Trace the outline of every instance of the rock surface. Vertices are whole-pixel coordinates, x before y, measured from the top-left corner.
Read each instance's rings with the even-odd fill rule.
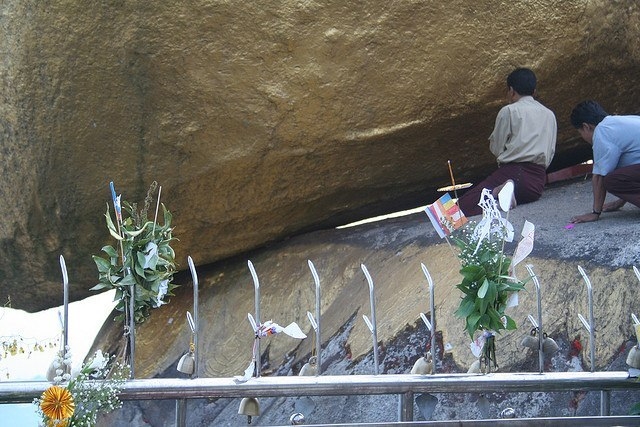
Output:
[[[452,344],[454,361],[461,366],[469,366],[473,360],[461,321],[453,315],[461,294],[455,287],[459,280],[459,263],[453,248],[437,237],[425,214],[417,214],[353,227],[309,233],[220,264],[198,268],[200,287],[199,300],[201,329],[207,332],[200,342],[202,376],[238,376],[247,365],[251,355],[252,332],[246,316],[254,311],[254,287],[246,261],[252,260],[260,281],[262,321],[271,319],[284,326],[295,320],[306,332],[311,328],[305,314],[315,308],[315,286],[306,260],[312,260],[320,277],[322,292],[322,341],[337,334],[354,315],[358,316],[348,341],[351,357],[356,359],[371,351],[371,338],[365,323],[360,321],[363,314],[370,316],[368,286],[360,264],[366,265],[374,281],[377,304],[378,338],[383,342],[390,340],[403,326],[417,323],[420,313],[429,311],[427,283],[420,266],[423,262],[434,280],[438,329],[444,332],[444,341]],[[601,368],[625,339],[633,336],[630,313],[640,313],[640,303],[635,296],[639,281],[631,267],[640,263],[638,208],[626,205],[621,212],[605,214],[599,222],[577,225],[572,229],[565,229],[570,215],[590,207],[590,182],[580,182],[549,189],[539,202],[518,207],[510,213],[509,220],[518,232],[526,219],[536,225],[536,240],[532,254],[525,261],[532,266],[541,283],[544,329],[552,336],[559,334],[570,339],[587,336],[577,314],[588,317],[586,285],[577,267],[584,267],[592,283],[598,338],[596,344],[596,363]],[[192,310],[191,278],[183,277],[183,285],[169,304],[153,311],[151,318],[139,327],[136,370],[138,377],[156,377],[178,360],[188,346],[189,336],[185,313]],[[530,283],[511,315],[524,329],[500,334],[500,363],[507,366],[520,363],[525,356],[520,343],[528,328],[527,314],[537,314],[535,288]],[[278,336],[269,341],[268,362],[278,366],[294,348],[298,358],[310,352],[311,340],[298,341]],[[521,278],[528,277],[522,263],[516,272]],[[100,344],[113,344],[114,340],[105,335]],[[106,327],[120,333],[121,329],[107,323]],[[507,244],[505,251],[512,252],[515,244]]]
[[[315,232],[299,236],[227,262],[198,269],[200,288],[200,377],[229,377],[242,374],[250,360],[253,335],[245,314],[253,312],[254,290],[246,260],[251,259],[260,280],[262,317],[285,325],[294,320],[312,337],[306,311],[314,312],[314,284],[306,260],[314,261],[322,286],[322,312],[323,372],[344,374],[373,373],[371,336],[361,315],[370,315],[368,286],[359,264],[366,264],[375,284],[381,374],[407,373],[430,339],[418,313],[429,313],[428,285],[419,265],[425,263],[435,283],[436,317],[439,352],[447,342],[454,347],[438,368],[442,372],[465,372],[474,360],[462,320],[454,316],[461,294],[454,286],[459,282],[459,264],[449,245],[438,238],[425,215],[421,213],[348,228]],[[634,336],[630,314],[640,312],[640,303],[637,297],[638,280],[631,267],[640,264],[640,231],[637,226],[640,210],[626,205],[620,212],[603,214],[601,221],[565,228],[570,216],[588,211],[591,204],[590,182],[581,180],[551,186],[539,202],[516,207],[508,216],[518,232],[526,219],[536,225],[536,240],[532,254],[524,262],[533,266],[541,284],[544,330],[559,343],[560,351],[545,359],[545,371],[590,370],[589,336],[579,320],[578,313],[588,318],[587,287],[577,267],[582,265],[592,282],[596,331],[596,370],[606,370],[615,358],[624,360],[626,343]],[[148,322],[138,328],[136,377],[181,377],[175,366],[188,347],[190,336],[184,313],[192,308],[190,279],[185,277],[178,295],[169,304],[154,311]],[[520,345],[530,328],[526,315],[537,313],[535,289],[531,281],[520,295],[520,304],[509,312],[520,328],[499,334],[497,355],[500,369],[505,372],[537,371],[537,356]],[[579,409],[583,394],[562,393],[558,398],[534,393],[491,397],[493,412],[511,405],[528,416],[569,416],[577,413],[596,415],[598,409]],[[330,407],[346,408],[339,413],[318,407],[314,422],[394,421],[396,400],[369,396],[331,400]],[[264,375],[296,375],[311,352],[312,339],[299,340],[277,335],[262,341]],[[220,400],[193,407],[194,425],[233,425],[238,422],[237,401]],[[443,399],[436,419],[485,418],[476,406],[477,396],[461,396],[453,400]],[[293,413],[291,399],[268,399],[266,414],[258,425],[284,424],[284,415]],[[114,352],[120,347],[121,326],[108,322],[93,347]],[[148,408],[122,412],[121,416],[131,416],[141,410],[152,418],[158,401]],[[616,401],[615,413],[624,414],[630,400]],[[365,413],[356,412],[364,404],[378,409]],[[519,265],[517,273],[523,279],[528,273]],[[614,369],[626,369],[619,362]]]
[[[531,66],[539,74],[540,99],[557,113],[559,124],[558,164],[574,163],[589,156],[565,118],[574,104],[585,98],[598,98],[612,113],[639,111],[640,7],[636,1],[573,0],[562,2],[431,1],[392,3],[383,1],[349,4],[341,1],[281,2],[269,5],[236,0],[182,3],[110,0],[85,5],[51,1],[13,0],[0,3],[0,132],[1,138],[0,283],[15,308],[35,310],[57,305],[60,285],[59,254],[65,255],[71,280],[72,300],[86,297],[97,276],[91,257],[110,239],[102,221],[112,179],[125,200],[141,202],[152,180],[163,185],[163,200],[175,216],[178,255],[192,255],[201,264],[219,261],[281,238],[431,201],[435,188],[450,182],[446,161],[451,158],[458,181],[473,181],[495,166],[485,142],[504,96],[504,77],[516,66]]]

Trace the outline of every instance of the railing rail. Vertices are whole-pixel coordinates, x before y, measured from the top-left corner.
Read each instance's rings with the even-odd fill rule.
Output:
[[[537,374],[529,373],[494,373],[485,375],[475,374],[396,375],[284,376],[253,378],[244,383],[238,383],[232,378],[207,378],[185,379],[163,378],[126,380],[119,397],[123,400],[186,399],[204,398],[273,397],[318,396],[421,393],[528,392],[534,391],[557,392],[573,390],[596,391],[627,390],[640,390],[640,381],[628,377],[628,372],[569,372]],[[0,382],[0,403],[27,403],[38,397],[51,384],[47,382]]]
[[[368,395],[400,395],[399,421],[411,421],[413,417],[413,395],[420,393],[556,392],[576,390],[587,391],[600,391],[608,397],[610,390],[640,390],[640,382],[623,371],[607,372],[502,373],[480,374],[390,375],[290,376],[256,377],[242,384],[231,378],[166,378],[126,380],[119,396],[123,401],[138,400],[173,399],[186,405],[187,399],[210,398],[273,397]],[[0,404],[33,402],[51,384],[47,382],[0,382]],[[640,417],[635,417],[635,421],[640,425]]]

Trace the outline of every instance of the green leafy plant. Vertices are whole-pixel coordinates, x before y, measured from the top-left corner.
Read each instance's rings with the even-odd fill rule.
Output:
[[[136,323],[142,323],[150,314],[150,310],[167,303],[166,299],[178,285],[172,283],[173,276],[176,271],[175,253],[171,245],[173,240],[171,223],[172,215],[162,203],[163,225],[158,224],[155,218],[152,222],[146,217],[153,198],[151,195],[155,189],[155,181],[150,188],[143,207],[139,212],[136,205],[122,200],[123,217],[119,218],[116,207],[116,222],[112,219],[108,204],[105,215],[108,231],[118,242],[116,246],[108,245],[101,248],[107,257],[93,255],[99,274],[99,283],[90,290],[116,289],[116,309],[124,313],[116,318],[121,320],[127,311],[126,303],[130,296],[132,285],[134,290],[134,317]]]
[[[503,330],[512,330],[517,328],[515,321],[505,313],[511,294],[523,290],[525,283],[509,275],[509,268],[511,264],[511,258],[504,255],[504,243],[506,239],[512,240],[513,233],[511,224],[501,218],[488,215],[470,232],[472,222],[457,231],[459,235],[453,236],[453,240],[460,250],[459,255],[462,267],[460,271],[463,280],[456,286],[464,295],[454,315],[465,319],[465,330],[473,341],[476,332],[481,331],[480,335],[473,343],[479,348],[479,367],[482,372],[491,372],[491,360],[497,370],[495,334]]]
[[[460,250],[459,256],[462,266],[460,272],[463,281],[455,286],[462,291],[464,295],[455,313],[458,317],[466,319],[465,329],[472,339],[476,331],[483,330],[489,330],[497,332],[504,329],[511,330],[516,329],[516,322],[505,313],[509,296],[513,292],[517,292],[524,289],[524,282],[517,280],[509,275],[510,257],[504,255],[502,247],[502,239],[495,233],[483,239],[475,233],[470,233],[467,227],[460,229],[460,235],[452,238]]]

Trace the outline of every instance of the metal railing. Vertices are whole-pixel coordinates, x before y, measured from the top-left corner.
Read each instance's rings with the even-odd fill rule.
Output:
[[[136,400],[173,399],[177,401],[204,398],[279,397],[361,395],[378,395],[395,394],[400,396],[399,421],[411,421],[413,417],[413,394],[422,393],[557,392],[576,390],[587,391],[600,391],[608,397],[610,390],[640,390],[640,382],[634,378],[630,378],[627,372],[608,372],[516,373],[462,374],[409,375],[401,374],[388,375],[292,376],[257,377],[241,384],[232,378],[214,378],[176,379],[168,378],[127,380],[123,386],[120,397],[123,401]],[[51,385],[47,382],[0,382],[0,403],[30,403]],[[640,418],[633,418],[640,424]]]

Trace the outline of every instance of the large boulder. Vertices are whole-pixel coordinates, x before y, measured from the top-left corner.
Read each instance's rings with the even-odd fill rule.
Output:
[[[589,156],[566,120],[572,105],[585,98],[597,98],[611,111],[624,113],[640,109],[639,5],[634,1],[496,2],[487,0],[472,2],[281,2],[270,4],[241,1],[159,2],[110,0],[88,4],[15,0],[1,3],[0,132],[2,143],[0,197],[0,282],[14,307],[35,311],[61,302],[58,255],[65,255],[70,272],[72,301],[87,295],[98,274],[90,258],[109,240],[103,221],[109,181],[114,181],[126,200],[141,202],[152,180],[163,185],[163,200],[175,215],[178,256],[190,254],[200,263],[211,263],[295,234],[424,203],[434,197],[434,188],[449,183],[448,158],[459,181],[474,181],[495,165],[486,144],[496,112],[504,102],[505,77],[515,66],[530,66],[538,73],[540,99],[557,113],[559,125],[558,164],[577,162]]]

